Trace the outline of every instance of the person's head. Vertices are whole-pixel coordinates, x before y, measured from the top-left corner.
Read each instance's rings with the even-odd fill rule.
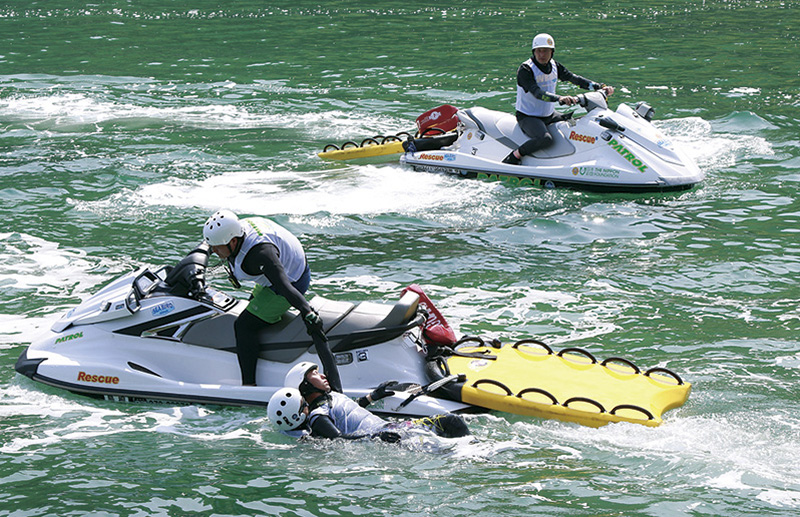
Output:
[[[550,61],[554,54],[555,47],[553,37],[545,33],[540,33],[535,36],[532,42],[532,51],[534,59],[540,64],[544,65]]]
[[[305,361],[297,364],[286,374],[284,385],[292,388],[296,387],[303,396],[307,398],[316,394],[325,394],[331,391],[330,385],[325,375],[320,372],[317,364],[312,362]]]
[[[233,254],[245,233],[245,230],[235,213],[229,210],[219,210],[210,216],[204,225],[203,230],[204,241],[211,247],[212,252],[216,253],[221,259],[226,259]]]
[[[280,389],[273,394],[268,403],[268,418],[276,428],[281,431],[290,431],[298,428],[306,421],[308,413],[308,405],[297,388],[286,387]]]

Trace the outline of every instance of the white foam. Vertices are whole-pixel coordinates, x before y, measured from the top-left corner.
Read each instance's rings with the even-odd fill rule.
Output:
[[[24,123],[28,127],[58,131],[71,131],[77,126],[94,126],[99,133],[103,124],[124,122],[168,124],[207,129],[242,129],[265,128],[302,130],[305,136],[333,139],[359,139],[380,135],[393,135],[399,131],[414,131],[414,122],[387,115],[375,115],[363,109],[338,109],[300,113],[280,106],[255,109],[241,100],[256,94],[294,94],[294,90],[274,81],[243,85],[229,82],[198,85],[183,85],[179,88],[174,85],[154,83],[137,84],[144,80],[129,77],[131,84],[124,85],[127,90],[116,98],[106,99],[100,96],[76,91],[66,93],[24,94],[0,99],[0,117],[7,121]],[[195,95],[185,95],[194,88],[227,91],[227,95],[198,102]],[[145,106],[136,103],[140,90],[145,90],[148,96],[160,97],[161,102]],[[113,81],[113,78],[97,77],[98,82]],[[79,81],[70,85],[74,90],[82,87]]]
[[[674,142],[676,146],[684,150],[703,169],[715,170],[736,165],[741,158],[752,155],[774,155],[774,151],[770,143],[765,138],[746,133],[739,134],[726,131],[724,124],[719,130],[710,122],[698,117],[690,117],[658,121],[654,124],[667,135]]]
[[[40,297],[46,301],[81,298],[101,283],[106,281],[124,269],[123,264],[107,262],[102,259],[89,259],[83,250],[66,249],[57,244],[31,235],[16,233],[0,233],[0,285],[5,289],[15,289],[31,297]],[[0,343],[23,343],[32,341],[34,337],[48,328],[65,307],[60,305],[45,308],[50,312],[43,316],[38,315],[43,311],[38,310],[35,317],[19,314],[10,315],[0,314]],[[106,267],[106,274],[98,274],[97,270]]]
[[[594,429],[549,421],[534,431],[538,440],[566,444],[584,450],[590,448],[611,453],[622,460],[628,458],[681,466],[682,470],[693,472],[695,483],[711,487],[732,489],[755,488],[760,485],[780,484],[794,486],[800,478],[800,458],[796,455],[800,447],[800,435],[795,427],[786,423],[773,421],[763,412],[745,412],[714,416],[681,418],[680,409],[667,414],[664,424],[654,429],[627,423],[613,424]],[[525,423],[522,427],[534,425]]]
[[[130,432],[150,432],[174,434],[200,440],[231,439],[245,439],[260,443],[262,439],[260,432],[263,416],[253,419],[253,412],[219,410],[219,414],[205,407],[192,406],[164,407],[149,408],[145,406],[119,406],[109,402],[107,407],[74,395],[50,395],[35,388],[29,389],[21,385],[12,385],[0,391],[0,417],[36,417],[42,421],[59,421],[58,426],[30,426],[26,433],[15,433],[16,438],[0,445],[0,453],[16,453],[32,450],[66,441],[82,441],[98,437]]]
[[[0,285],[13,287],[19,289],[36,289],[46,292],[58,292],[66,286],[75,285],[82,286],[89,278],[82,273],[94,265],[86,257],[85,251],[77,250],[69,250],[60,248],[59,244],[26,234],[14,233],[0,233],[0,242],[3,246],[0,256]]]
[[[58,318],[58,313],[45,317],[28,317],[24,315],[10,315],[0,314],[0,349],[12,348],[20,343],[29,343],[35,340],[36,337],[47,331]]]
[[[340,171],[332,178],[329,172],[249,171],[211,176],[201,180],[171,179],[166,182],[142,186],[134,192],[124,191],[99,201],[75,203],[77,208],[107,215],[118,213],[145,213],[147,207],[166,206],[185,208],[201,207],[208,212],[218,209],[220,205],[233,206],[241,213],[267,216],[281,214],[300,216],[322,213],[341,216],[395,213],[414,215],[423,210],[442,210],[449,206],[454,210],[476,194],[474,184],[439,175],[418,173],[395,166],[384,167],[366,166],[356,170]]]
[[[777,507],[783,508],[787,507],[792,508],[800,508],[800,491],[773,489],[767,489],[758,494],[755,498]]]

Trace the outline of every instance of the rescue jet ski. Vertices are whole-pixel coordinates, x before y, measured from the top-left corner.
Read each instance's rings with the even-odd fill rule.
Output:
[[[205,276],[210,252],[202,244],[173,267],[146,268],[121,276],[62,316],[47,333],[21,352],[15,370],[37,382],[81,394],[123,402],[155,402],[265,407],[273,393],[282,386],[285,375],[299,361],[320,362],[301,317],[290,310],[280,322],[265,329],[260,336],[262,350],[257,368],[257,387],[241,386],[233,324],[248,302],[206,285]],[[338,367],[345,393],[353,398],[364,396],[387,379],[399,381],[395,394],[370,406],[370,410],[390,416],[424,416],[495,409],[531,416],[561,419],[594,426],[622,420],[657,426],[661,412],[684,403],[690,386],[671,372],[620,371],[607,364],[588,364],[534,341],[505,346],[465,337],[460,344],[439,311],[418,286],[409,286],[395,304],[337,302],[317,295],[309,303],[323,318],[325,333]],[[641,393],[644,399],[631,400],[627,393]],[[550,377],[547,387],[536,380]],[[542,375],[540,368],[557,375]]]
[[[453,173],[470,177],[508,182],[513,184],[609,191],[668,191],[689,189],[703,179],[704,175],[693,160],[652,124],[654,109],[642,101],[634,107],[621,103],[614,112],[609,109],[604,91],[596,91],[578,95],[579,103],[588,113],[575,119],[569,114],[548,127],[555,142],[549,147],[524,157],[519,165],[503,163],[503,159],[529,139],[518,125],[514,115],[478,107],[458,110],[458,137],[452,144],[440,148],[432,145],[433,141],[415,140],[405,147],[406,151],[399,160],[418,171]]]

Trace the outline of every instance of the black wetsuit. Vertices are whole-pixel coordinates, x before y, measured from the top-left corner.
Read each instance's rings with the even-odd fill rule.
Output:
[[[290,304],[299,309],[302,315],[308,314],[312,309],[303,295],[308,286],[294,285],[290,282],[280,261],[277,248],[273,245],[268,243],[262,243],[252,248],[246,255],[242,264],[242,269],[249,275],[256,276],[262,273],[271,283],[270,288],[277,294],[287,299]],[[255,376],[257,360],[260,353],[260,348],[258,336],[259,332],[269,324],[245,309],[234,323],[238,354],[243,384],[255,384]]]

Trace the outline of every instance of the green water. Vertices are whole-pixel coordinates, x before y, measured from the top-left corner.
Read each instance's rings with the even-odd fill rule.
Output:
[[[795,515],[800,507],[800,308],[800,200],[800,77],[798,73],[798,1],[434,2],[80,2],[60,0],[0,2],[0,333],[0,516],[65,515]],[[117,404],[95,401],[33,383],[12,369],[23,348],[69,308],[124,271],[177,260],[199,241],[202,221],[219,206],[271,217],[302,237],[314,272],[312,292],[336,299],[390,301],[410,282],[421,283],[457,331],[508,340],[536,336],[558,347],[581,346],[601,357],[627,356],[640,365],[669,367],[694,384],[691,399],[656,429],[626,424],[593,429],[496,413],[468,418],[478,442],[444,452],[369,443],[295,443],[271,431],[261,410]],[[397,165],[351,165],[322,162],[315,155],[328,143],[411,129],[417,115],[441,103],[513,111],[515,69],[529,54],[530,39],[541,30],[556,37],[556,57],[574,72],[618,87],[611,104],[646,100],[657,109],[656,124],[706,171],[706,181],[692,191],[667,195],[617,195],[520,188],[407,170]]]

